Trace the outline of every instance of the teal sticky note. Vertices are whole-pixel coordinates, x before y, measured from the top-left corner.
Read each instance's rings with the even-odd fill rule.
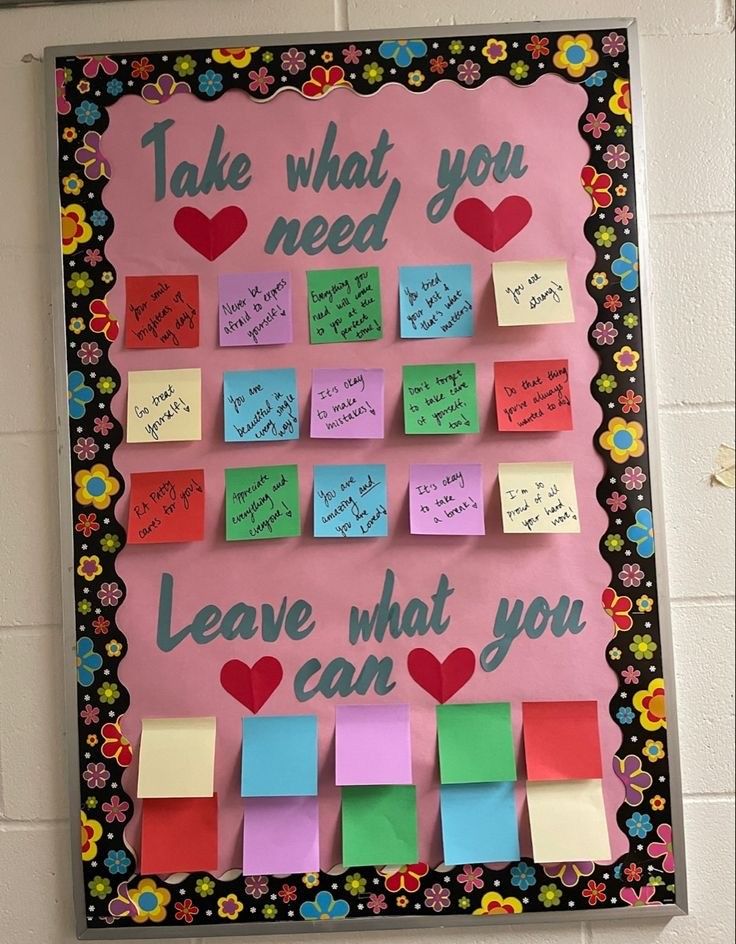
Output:
[[[317,719],[315,715],[294,716],[256,716],[243,718],[243,738],[241,776],[241,796],[248,797],[313,796],[317,794]]]
[[[385,537],[388,533],[388,514],[386,468],[383,464],[362,465],[314,466],[314,537],[346,537],[350,538]]]
[[[448,865],[503,862],[517,860],[520,856],[516,807],[514,797],[514,785],[511,781],[497,783],[443,784],[440,788],[442,835],[443,841],[443,862]]]
[[[409,339],[455,337],[470,337],[473,333],[472,274],[470,265],[425,266],[399,267],[400,337]]]
[[[264,442],[299,439],[298,401],[295,369],[282,369],[247,371],[229,371],[224,373],[223,384],[224,418],[224,437],[226,442]]]

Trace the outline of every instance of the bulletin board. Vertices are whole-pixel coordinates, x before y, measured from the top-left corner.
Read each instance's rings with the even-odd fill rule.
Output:
[[[646,212],[634,23],[590,22],[177,41],[46,50],[68,703],[75,891],[79,935],[95,939],[581,920],[682,914],[686,908],[681,808],[646,286]]]

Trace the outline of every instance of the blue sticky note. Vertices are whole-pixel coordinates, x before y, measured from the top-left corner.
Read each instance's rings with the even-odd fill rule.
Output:
[[[514,785],[511,781],[498,783],[448,784],[441,785],[441,814],[443,845],[443,862],[448,865],[515,861],[520,857],[517,816],[514,795]]]
[[[315,796],[317,792],[317,719],[315,715],[295,716],[256,716],[243,718],[243,740],[241,774],[241,796],[248,797]]]
[[[469,337],[473,334],[472,274],[471,265],[442,265],[432,266],[399,267],[400,337],[409,339],[426,338]]]
[[[384,537],[388,535],[388,513],[386,475],[386,466],[381,464],[365,465],[328,465],[314,467],[314,537],[345,537],[349,538]]]
[[[223,395],[224,403],[224,437],[226,442],[261,442],[299,439],[298,401],[295,369],[283,369],[248,371],[230,371],[224,373]]]

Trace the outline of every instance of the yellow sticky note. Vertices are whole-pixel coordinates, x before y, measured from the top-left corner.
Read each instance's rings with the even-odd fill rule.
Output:
[[[601,780],[560,781],[528,782],[526,787],[534,861],[540,864],[577,861],[605,861],[611,858],[610,845]]]
[[[503,527],[504,533],[580,533],[580,524],[572,462],[530,462],[525,463],[500,463],[498,468],[499,486]]]
[[[525,262],[498,262],[493,264],[493,279],[499,326],[530,325],[575,322],[566,263],[563,259]]]
[[[128,373],[127,443],[150,442],[192,441],[201,439],[201,370],[197,368],[169,370],[133,371]]]
[[[214,773],[216,717],[196,717],[192,718],[169,718],[143,719],[139,755],[138,798],[168,798],[213,796],[214,790]]]

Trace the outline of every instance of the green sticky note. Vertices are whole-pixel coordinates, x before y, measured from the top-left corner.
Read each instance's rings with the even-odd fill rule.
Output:
[[[413,365],[403,366],[404,425],[406,434],[458,434],[479,432],[475,364],[465,364]]]
[[[415,862],[418,858],[416,792],[416,787],[411,785],[395,785],[391,786],[348,786],[342,788],[342,864],[349,867],[381,865],[398,865]]]
[[[439,705],[436,710],[440,765],[440,780],[442,784],[475,783],[514,781],[517,779],[514,742],[511,721],[511,705],[505,702],[494,703]]]
[[[230,469],[225,470],[226,491],[225,502],[226,539],[230,541],[253,540],[299,536],[301,532],[299,501],[298,470],[297,465],[284,465]]]
[[[334,343],[375,340],[382,337],[382,324],[379,271],[377,267],[313,270],[307,273],[310,340],[311,344]]]

